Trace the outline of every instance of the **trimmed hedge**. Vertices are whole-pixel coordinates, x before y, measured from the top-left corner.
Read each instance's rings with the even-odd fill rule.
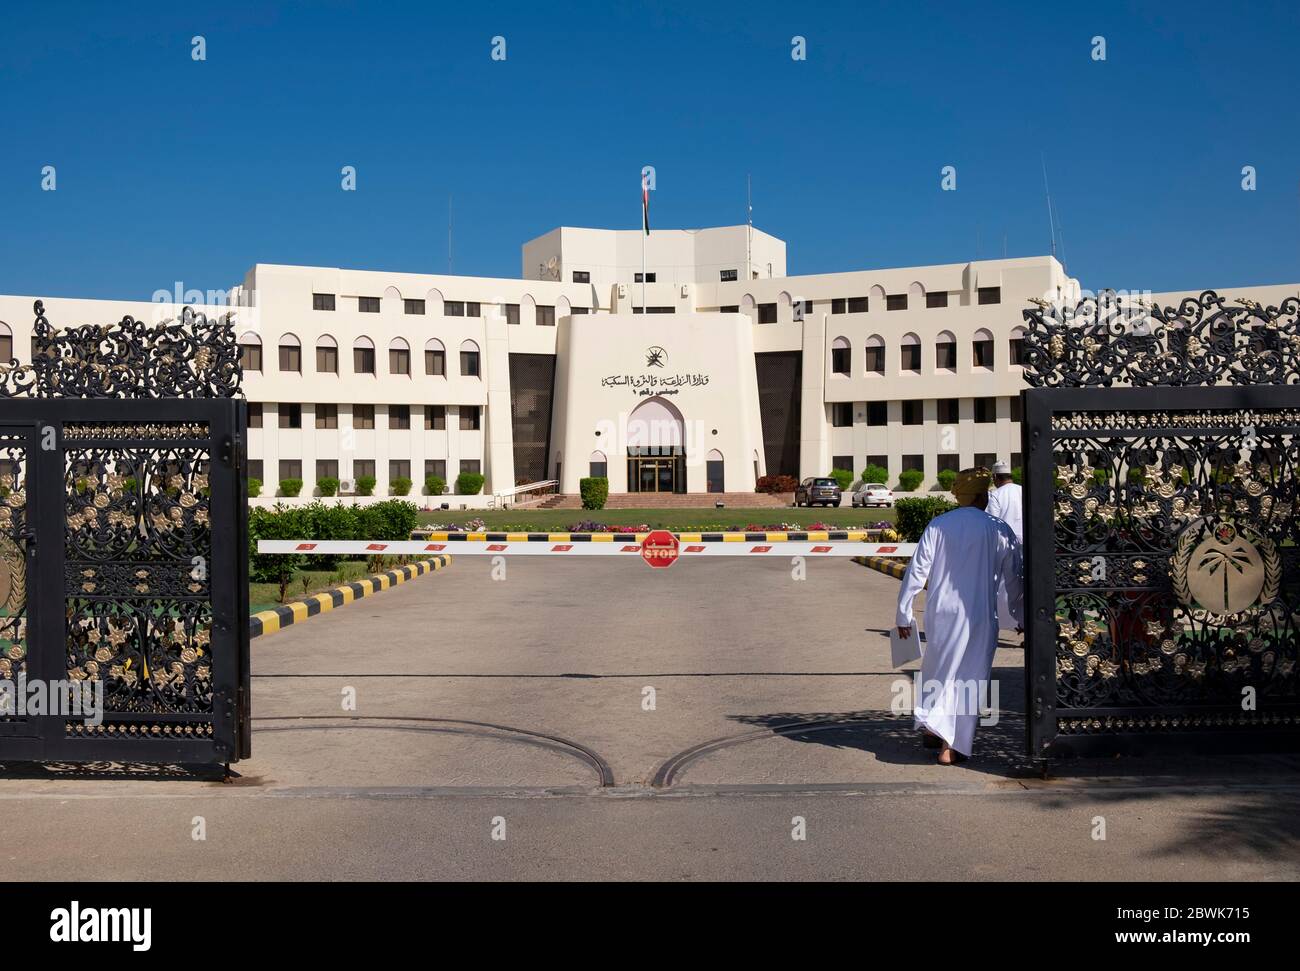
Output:
[[[477,495],[482,489],[485,479],[481,473],[471,472],[461,472],[456,478],[456,495]]]
[[[390,485],[390,491],[393,496],[405,496],[409,495],[412,485],[412,479],[403,476],[399,476],[391,480]]]
[[[900,491],[907,492],[914,492],[920,485],[924,478],[924,474],[921,470],[913,469],[908,469],[900,473],[898,480],[898,487]]]
[[[332,570],[341,557],[325,555],[281,554],[257,554],[256,546],[258,539],[347,540],[407,540],[419,523],[418,508],[412,503],[394,498],[365,506],[349,506],[316,502],[294,508],[279,503],[271,509],[254,508],[249,510],[250,576],[254,581],[279,583],[284,588],[296,572],[303,569]]]
[[[585,477],[580,479],[580,492],[583,508],[591,510],[603,509],[608,499],[609,486],[607,477]]]
[[[917,497],[899,499],[895,501],[896,519],[896,527],[905,542],[913,543],[917,542],[928,523],[934,518],[957,507],[955,503],[938,497]]]
[[[442,477],[435,475],[428,475],[424,481],[424,487],[426,495],[431,496],[440,496],[444,494],[446,490],[446,483]]]
[[[339,487],[339,481],[336,477],[324,476],[317,479],[317,487],[321,495],[327,497],[332,497],[336,495]]]
[[[287,497],[297,497],[301,492],[303,485],[303,480],[299,478],[286,478],[279,481],[279,486],[281,495]]]
[[[847,491],[851,488],[854,478],[852,471],[843,469],[833,469],[829,477],[834,479],[843,491]]]
[[[887,484],[889,480],[889,473],[886,467],[873,464],[868,464],[861,473],[861,481],[865,483],[876,483]]]
[[[765,475],[758,479],[756,485],[756,492],[769,493],[793,493],[798,485],[798,481],[793,477],[786,475]]]
[[[256,478],[250,478],[247,480],[248,490],[248,497],[255,498],[260,496],[262,489],[262,481]]]
[[[356,494],[360,496],[372,496],[377,481],[375,476],[368,475],[364,475],[356,478]]]
[[[938,472],[936,478],[940,486],[946,491],[951,491],[958,474],[956,470],[950,469],[943,469]]]

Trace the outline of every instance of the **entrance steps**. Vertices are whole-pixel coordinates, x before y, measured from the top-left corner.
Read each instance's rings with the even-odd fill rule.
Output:
[[[609,495],[605,509],[714,508],[716,502],[721,500],[727,508],[772,508],[789,507],[793,499],[792,494],[741,493],[674,494],[670,493],[623,493]],[[577,495],[561,495],[550,496],[536,508],[549,509],[581,509],[581,498]]]

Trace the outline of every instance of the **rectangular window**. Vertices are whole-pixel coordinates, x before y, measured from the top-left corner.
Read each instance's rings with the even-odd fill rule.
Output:
[[[865,464],[877,466],[883,469],[888,469],[889,464],[887,455],[879,454],[875,455],[867,455]]]
[[[937,421],[941,424],[954,424],[959,422],[959,400],[950,398],[948,399],[939,399],[937,402]]]
[[[301,403],[279,403],[278,408],[278,424],[281,429],[298,429],[302,428],[301,415]]]
[[[919,425],[923,424],[923,402],[918,400],[904,400],[902,403],[902,424],[907,425]]]
[[[288,479],[302,479],[302,465],[301,460],[285,459],[279,460],[279,480],[282,481]]]
[[[425,367],[426,375],[445,376],[445,351],[440,349],[426,349],[424,353],[425,355]]]
[[[920,454],[911,454],[901,456],[902,471],[915,470],[924,472],[924,455]]]
[[[1000,291],[1000,287],[981,287],[977,289],[977,301],[979,305],[999,304],[1001,302]]]
[[[1021,397],[1017,395],[1009,398],[1009,419],[1014,422],[1023,422],[1023,409]]]
[[[480,302],[470,301],[466,303],[466,317],[477,318],[481,316],[481,306]]]
[[[884,374],[885,358],[885,354],[883,346],[869,346],[865,349],[866,365],[866,373]]]
[[[605,478],[608,474],[608,463],[605,461],[591,461],[589,464],[589,476]]]
[[[422,299],[404,299],[404,312],[409,315],[424,315],[426,312],[426,302]]]
[[[575,306],[570,309],[570,315],[585,315],[589,314],[589,308]]]
[[[459,429],[463,431],[475,431],[480,430],[481,424],[480,416],[481,410],[480,406],[462,405],[459,408]]]
[[[1018,366],[1024,364],[1024,338],[1013,338],[1009,341],[1010,347],[1010,352],[1009,356],[1011,365]]]
[[[355,404],[352,409],[353,417],[353,428],[361,430],[375,429],[375,406],[372,404]]]
[[[390,484],[395,480],[401,478],[410,480],[410,461],[403,459],[391,459],[389,463],[389,480]]]
[[[936,369],[956,370],[956,342],[946,341],[936,345]]]
[[[926,305],[927,309],[942,308],[949,306],[949,295],[947,291],[940,291],[936,292],[926,292]]]
[[[726,305],[719,308],[720,313],[739,313],[739,305]]]
[[[763,324],[777,323],[777,303],[765,303],[757,305],[758,315],[758,323]]]
[[[301,347],[282,344],[279,348],[279,369],[283,372],[301,372]]]
[[[338,429],[338,404],[330,404],[318,403],[315,407],[315,428],[320,429]]]
[[[539,326],[555,326],[555,306],[539,305],[536,308],[536,324]]]
[[[410,375],[410,353],[409,349],[403,348],[390,348],[389,353],[389,361],[390,373],[396,375]]]
[[[463,301],[448,300],[444,302],[444,308],[443,315],[449,317],[461,317],[465,316],[465,305]]]
[[[888,403],[884,401],[872,401],[867,403],[867,424],[870,426],[885,426],[888,422]]]
[[[354,350],[354,372],[360,374],[375,374],[375,352],[373,348],[357,347]]]
[[[260,482],[264,482],[263,467],[263,461],[259,459],[248,460],[248,476],[250,480],[255,479]]]
[[[248,428],[263,428],[263,404],[259,402],[257,403],[249,403],[247,411],[248,417]]]
[[[316,481],[326,478],[338,479],[338,461],[330,459],[317,459],[315,463],[315,471]]]
[[[1010,463],[1012,470],[1023,469],[1023,454],[1018,452],[1013,452],[1011,455]]]
[[[854,464],[852,455],[838,455],[832,457],[832,470],[842,470],[854,472]]]
[[[424,409],[424,424],[425,430],[445,430],[446,426],[446,409],[445,405],[426,405]]]
[[[724,269],[720,271],[720,282],[736,282],[738,279],[738,271],[735,269]]]
[[[908,294],[895,294],[886,296],[886,311],[898,311],[908,309]]]
[[[975,467],[981,467],[989,469],[997,462],[998,458],[996,453],[975,453],[974,460]]]
[[[335,311],[335,294],[313,293],[313,310],[318,311]]]
[[[844,314],[846,311],[846,298],[833,298],[831,302],[832,306],[831,314]]]
[[[853,422],[853,406],[851,402],[837,402],[832,404],[832,423],[833,427],[850,427]]]
[[[376,465],[374,460],[353,459],[353,472],[354,478],[359,479],[363,477],[369,477],[373,479],[375,477]]]
[[[864,313],[868,312],[869,301],[868,297],[861,297],[847,298],[847,313]]]
[[[586,284],[590,283],[590,272],[576,270],[572,272],[572,281],[575,283],[579,283]]]
[[[901,346],[901,368],[903,371],[916,373],[920,371],[921,363],[921,349],[919,344],[912,344]]]
[[[846,347],[837,347],[832,349],[832,373],[846,376],[850,374],[850,361],[851,349]]]
[[[338,348],[334,347],[321,345],[316,348],[316,369],[318,373],[325,373],[338,374]]]
[[[994,365],[993,359],[994,343],[992,340],[979,340],[973,342],[973,353],[975,366],[988,369],[992,369]]]
[[[976,423],[994,423],[996,420],[996,398],[988,397],[974,398],[974,419]]]
[[[393,404],[388,406],[388,426],[390,430],[410,430],[410,405],[403,405]]]
[[[360,296],[358,299],[358,308],[359,312],[368,313],[380,313],[380,297],[374,297]]]
[[[479,352],[476,350],[462,350],[460,353],[460,361],[461,363],[460,372],[462,376],[472,376],[477,377],[480,375],[479,358]]]
[[[648,283],[652,283],[656,282],[656,272],[646,272],[644,282]],[[643,282],[642,277],[642,273],[638,272],[634,274],[634,282],[639,283]]]
[[[960,455],[956,453],[942,453],[937,456],[937,471],[941,472],[948,470],[955,472],[960,472]]]
[[[436,476],[446,482],[446,459],[426,459],[424,465],[424,474],[426,479],[431,476]]]
[[[459,462],[459,471],[462,473],[481,473],[481,460],[461,459]]]
[[[509,303],[504,305],[505,311],[506,321],[508,325],[518,325],[520,322],[520,304]]]
[[[243,371],[262,372],[262,348],[260,344],[240,344],[240,361]],[[12,339],[10,336],[10,354],[5,360],[12,360]]]

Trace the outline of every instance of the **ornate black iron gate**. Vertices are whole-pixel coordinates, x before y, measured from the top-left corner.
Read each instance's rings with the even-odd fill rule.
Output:
[[[1031,756],[1061,750],[1096,751],[1175,737],[1195,749],[1300,745],[1300,384],[1300,300],[1265,308],[1246,300],[1233,307],[1210,291],[1171,310],[1124,303],[1107,294],[1072,308],[1027,310],[1026,377],[1037,388],[1024,393],[1028,742]]]
[[[230,763],[249,755],[247,513],[242,470],[247,408],[239,394],[238,351],[229,319],[211,323],[186,311],[181,321],[150,325],[128,318],[111,327],[90,326],[55,332],[37,302],[32,364],[0,366],[0,680],[10,699],[0,714],[0,760]]]

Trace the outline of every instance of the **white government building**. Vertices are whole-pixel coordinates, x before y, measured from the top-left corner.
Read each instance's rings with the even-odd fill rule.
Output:
[[[809,476],[874,464],[888,468],[891,486],[907,468],[924,471],[922,490],[933,488],[940,470],[1020,460],[1019,393],[1025,386],[1018,363],[1022,311],[1032,298],[1075,301],[1080,285],[1050,256],[787,277],[785,242],[744,225],[694,230],[616,231],[560,227],[523,245],[521,278],[509,279],[259,264],[221,302],[235,306],[250,410],[249,470],[270,497],[282,479],[303,479],[302,497],[314,494],[317,478],[376,478],[375,496],[388,496],[392,479],[412,479],[412,496],[423,495],[426,476],[438,475],[453,489],[458,472],[482,472],[486,494],[506,494],[518,485],[556,478],[563,493],[577,493],[582,476],[607,474],[611,492],[751,492],[762,474]],[[29,361],[33,299],[42,298],[52,326],[113,322],[128,314],[149,321],[176,314],[175,304],[28,296],[0,296],[0,360]],[[1300,290],[1290,285],[1221,289],[1219,293],[1273,303]],[[1167,304],[1200,291],[1150,296]]]

